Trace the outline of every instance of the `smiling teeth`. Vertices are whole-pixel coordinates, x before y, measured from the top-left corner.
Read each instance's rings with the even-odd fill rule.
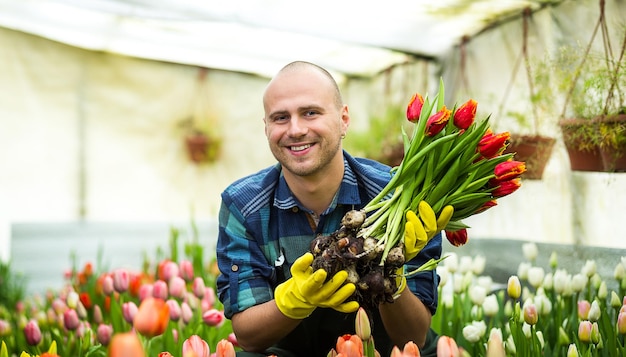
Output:
[[[307,145],[297,146],[292,146],[291,149],[293,151],[301,151],[306,149],[310,147],[312,145],[308,144]]]

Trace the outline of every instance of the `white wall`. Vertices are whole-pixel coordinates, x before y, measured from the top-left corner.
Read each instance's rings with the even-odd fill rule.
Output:
[[[218,163],[200,166],[190,163],[184,151],[180,121],[194,111],[192,103],[198,71],[195,67],[150,61],[82,50],[11,30],[0,29],[0,163],[0,258],[7,259],[10,248],[10,228],[13,223],[62,222],[184,222],[192,216],[200,222],[215,219],[219,203],[219,194],[231,181],[274,163],[263,134],[261,94],[268,79],[250,75],[209,70],[204,96],[207,112],[203,118],[221,133],[224,146]],[[621,219],[626,208],[626,174],[576,173],[570,171],[563,146],[559,139],[542,180],[526,181],[518,192],[502,200],[498,207],[469,219],[471,239],[504,238],[559,243],[572,243],[625,248],[626,240],[619,236]],[[351,80],[343,90],[353,116],[352,130],[365,130],[368,116],[383,109],[387,103],[407,101],[413,92],[432,92],[440,74],[445,78],[448,98],[466,99],[469,94],[478,101],[482,113],[498,113],[498,95],[506,87],[519,47],[520,21],[513,21],[492,32],[487,32],[471,41],[468,48],[469,88],[460,87],[458,80],[458,48],[451,52],[450,57],[440,64],[414,63],[371,80]],[[581,34],[588,34],[595,20],[596,1],[567,2],[572,9],[556,14],[535,14],[533,40],[534,50],[548,46],[545,36],[555,32],[561,36],[572,29],[554,29],[554,23],[576,23]],[[612,22],[625,13],[623,1],[608,2]],[[512,104],[523,100],[523,84],[517,83],[518,91],[508,99]],[[81,137],[85,139],[83,171],[80,165]],[[506,122],[498,121],[498,126],[507,131]],[[84,179],[84,195],[80,192]]]

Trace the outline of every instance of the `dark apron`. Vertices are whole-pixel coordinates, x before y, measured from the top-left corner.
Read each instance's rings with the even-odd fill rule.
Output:
[[[294,330],[274,346],[262,353],[237,352],[237,356],[257,357],[275,355],[279,357],[326,357],[330,350],[336,347],[337,338],[345,334],[355,334],[355,324],[356,312],[348,314],[340,312],[327,308],[317,308],[310,316],[302,321]],[[276,268],[279,283],[291,277],[288,267],[301,255],[308,250],[309,243],[297,242],[293,240],[280,239],[281,251],[284,257],[282,265]],[[393,347],[384,327],[378,311],[368,311],[375,343],[376,350],[384,357],[389,356]],[[436,357],[436,343],[438,337],[432,329],[428,333],[425,348],[420,350],[421,356],[426,357]]]

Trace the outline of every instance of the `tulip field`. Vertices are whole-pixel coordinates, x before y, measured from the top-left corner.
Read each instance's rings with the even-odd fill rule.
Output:
[[[204,252],[203,247],[193,243],[185,244],[185,254],[179,257],[177,237],[172,236],[168,254],[157,260],[146,259],[140,272],[117,268],[102,272],[92,263],[69,268],[64,285],[40,295],[24,296],[24,289],[5,265],[2,270],[0,312],[0,357],[55,356],[138,356],[181,357],[234,356],[238,349],[237,340],[216,296],[215,281],[218,274],[214,258]],[[524,260],[506,282],[496,282],[485,273],[490,263],[480,256],[464,256],[449,252],[437,268],[440,277],[438,310],[433,319],[433,327],[441,336],[438,345],[438,356],[625,356],[626,328],[626,256],[614,268],[613,281],[603,280],[598,273],[597,263],[591,259],[583,263],[573,272],[559,266],[559,257],[553,252],[547,267],[536,264],[536,245],[526,242],[523,250]],[[361,309],[355,322],[355,335],[338,336],[337,347],[329,352],[329,356],[376,356],[375,344],[369,337],[368,320]],[[411,343],[394,349],[392,356],[420,356],[418,347]]]

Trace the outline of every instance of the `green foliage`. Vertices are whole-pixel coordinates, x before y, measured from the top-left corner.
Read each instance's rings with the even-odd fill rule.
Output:
[[[25,277],[12,271],[10,263],[4,262],[0,262],[0,306],[10,309],[14,309],[17,303],[24,298],[27,283]]]
[[[389,106],[386,112],[383,116],[373,116],[368,120],[369,128],[364,131],[351,130],[344,140],[344,148],[349,152],[355,156],[370,158],[392,166],[396,164],[397,155],[403,153],[402,128],[408,128],[409,124],[406,118],[405,107],[397,106]]]

